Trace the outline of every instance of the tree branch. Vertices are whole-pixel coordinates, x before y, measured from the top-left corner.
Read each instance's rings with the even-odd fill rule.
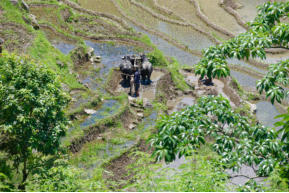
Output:
[[[250,177],[245,175],[239,174],[235,175],[229,177],[231,178],[240,177],[244,177],[250,179],[255,179],[260,177],[260,176]],[[263,176],[261,176],[261,177],[262,177]]]
[[[278,49],[279,48],[289,50],[289,48],[288,47],[278,46],[273,46],[275,47],[271,47],[269,48]]]

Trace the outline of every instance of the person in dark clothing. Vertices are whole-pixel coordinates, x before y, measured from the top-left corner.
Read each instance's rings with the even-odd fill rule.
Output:
[[[136,70],[134,74],[134,79],[135,93],[135,97],[138,97],[139,95],[140,81],[140,74],[139,70]]]

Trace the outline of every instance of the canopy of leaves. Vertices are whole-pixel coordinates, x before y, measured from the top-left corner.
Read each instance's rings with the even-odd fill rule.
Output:
[[[59,146],[59,141],[60,137],[65,135],[68,122],[64,113],[64,109],[69,101],[68,95],[62,92],[60,84],[54,73],[38,65],[27,59],[4,53],[0,58],[0,150],[6,152],[18,162],[25,158],[34,150],[46,154],[51,154],[55,152]]]
[[[258,14],[254,21],[248,24],[250,27],[248,31],[237,36],[219,45],[211,47],[204,51],[204,56],[195,67],[196,74],[200,74],[202,78],[206,75],[208,78],[223,77],[230,75],[230,71],[227,65],[227,59],[230,58],[244,59],[255,58],[266,59],[266,48],[280,48],[289,49],[288,43],[289,41],[289,23],[283,22],[289,16],[289,2],[276,2],[272,3],[268,2],[258,8]],[[272,102],[276,99],[279,103],[286,94],[286,90],[279,85],[288,86],[288,68],[289,60],[287,60],[279,63],[270,65],[268,74],[257,85],[259,92],[266,91],[267,97],[271,97]]]
[[[230,73],[226,60],[229,58],[245,59],[254,58],[266,59],[266,49],[271,48],[281,48],[289,50],[289,26],[288,22],[289,10],[289,1],[286,2],[268,2],[263,5],[258,7],[258,14],[254,20],[249,25],[249,30],[219,45],[211,47],[204,51],[204,56],[195,67],[195,73],[201,75],[202,79],[206,75],[209,79],[217,77],[227,77]],[[260,93],[265,92],[267,98],[270,98],[272,103],[275,101],[281,103],[283,99],[288,96],[288,89],[285,88],[289,86],[288,72],[289,68],[289,60],[285,60],[274,64],[270,64],[269,69],[265,77],[258,81],[257,88]],[[277,125],[282,127],[280,131],[283,135],[282,139],[289,141],[288,113],[283,115],[284,120]]]
[[[52,192],[64,192],[62,191],[71,192],[80,191],[82,183],[81,184],[80,175],[81,177],[80,171],[68,165],[66,160],[64,160],[58,159],[54,164],[54,166],[48,169],[42,168],[42,171],[38,171],[38,173],[33,175],[31,179],[28,182],[26,188],[27,191],[31,191]]]
[[[205,137],[209,136],[214,138],[214,142],[213,149],[222,157],[221,162],[229,168],[237,169],[243,164],[253,165],[254,164],[258,165],[258,173],[261,175],[268,175],[273,169],[276,164],[285,164],[289,161],[288,154],[285,150],[283,144],[278,138],[277,132],[271,128],[267,128],[258,124],[256,125],[249,122],[248,118],[240,115],[232,110],[228,100],[220,96],[206,96],[199,99],[196,104],[169,116],[166,115],[157,121],[157,126],[158,132],[151,138],[151,144],[154,148],[154,155],[159,160],[164,159],[168,162],[175,160],[177,155],[179,157],[191,155],[192,151],[206,142]]]

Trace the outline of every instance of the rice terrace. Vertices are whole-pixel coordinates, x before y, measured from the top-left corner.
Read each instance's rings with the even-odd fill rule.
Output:
[[[289,0],[0,0],[0,192],[200,192],[289,192]]]

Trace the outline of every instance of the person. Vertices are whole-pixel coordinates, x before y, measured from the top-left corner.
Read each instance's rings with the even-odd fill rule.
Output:
[[[138,97],[139,95],[140,81],[140,73],[138,69],[136,71],[135,69],[134,77],[134,81],[135,93],[135,97]]]
[[[131,76],[129,76],[129,86],[130,88],[129,95],[132,96],[132,93],[134,85],[134,78]]]

